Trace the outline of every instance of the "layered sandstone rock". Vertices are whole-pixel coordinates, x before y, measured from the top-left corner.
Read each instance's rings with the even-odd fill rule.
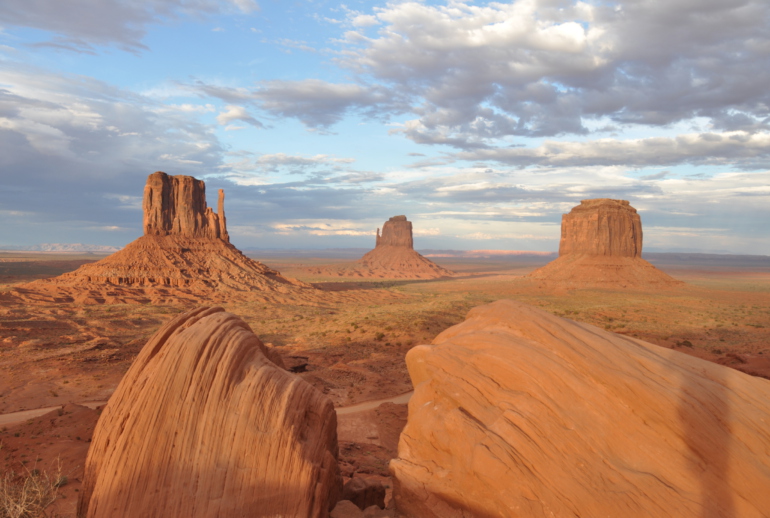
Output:
[[[381,235],[379,227],[377,231],[375,248],[366,254],[358,261],[350,265],[341,267],[325,267],[307,268],[308,273],[319,275],[329,275],[341,277],[384,278],[413,279],[432,279],[452,276],[453,272],[437,265],[414,250],[413,243],[412,223],[407,220],[406,216],[401,215],[392,217],[384,223]]]
[[[219,190],[218,214],[206,205],[204,182],[188,176],[170,176],[161,171],[149,175],[144,192],[144,235],[121,250],[98,262],[82,266],[77,270],[52,279],[47,279],[17,287],[15,294],[28,301],[96,303],[153,302],[158,303],[200,299],[219,300],[231,296],[233,292],[262,292],[268,300],[272,294],[288,295],[313,289],[308,284],[281,276],[279,272],[245,256],[229,242],[224,211],[224,192]]]
[[[642,232],[641,219],[636,210],[625,200],[601,199],[583,200],[567,214],[562,216],[561,237],[559,255],[577,254],[620,257],[641,257],[642,245]]]
[[[205,183],[190,176],[170,176],[163,172],[155,172],[149,176],[144,191],[143,203],[144,219],[144,235],[173,235],[181,237],[219,239],[229,242],[224,212],[224,191],[219,189],[218,214],[206,205]]]
[[[562,217],[559,258],[545,266],[532,272],[529,277],[539,281],[571,287],[588,287],[592,286],[613,287],[659,287],[674,286],[680,283],[641,258],[643,236],[640,216],[627,200],[595,199],[583,201]]]
[[[304,381],[273,364],[266,356],[267,350],[245,322],[219,308],[199,308],[177,317],[158,331],[144,347],[104,409],[96,427],[86,463],[83,487],[78,505],[78,516],[93,518],[265,516],[326,517],[342,492],[337,460],[336,415],[331,401]]]
[[[602,516],[698,517],[762,517],[770,507],[770,381],[647,343],[561,318],[518,302],[504,300],[473,309],[465,322],[440,333],[431,346],[417,346],[405,358],[416,390],[409,404],[409,419],[399,442],[399,457],[391,462],[396,506],[408,516],[447,518],[465,516],[546,517]]]
[[[413,249],[412,223],[408,221],[405,215],[398,215],[390,218],[382,227],[382,235],[380,235],[380,228],[377,229],[376,242],[376,247],[385,246],[389,246],[404,247],[409,249]]]

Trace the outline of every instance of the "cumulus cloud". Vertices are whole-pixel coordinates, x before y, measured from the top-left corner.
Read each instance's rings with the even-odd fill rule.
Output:
[[[494,3],[478,6],[463,1],[434,6],[416,2],[391,3],[377,11],[377,18],[386,25],[377,36],[356,43],[340,60],[347,66],[411,94],[417,102],[415,111],[419,116],[403,133],[421,143],[437,143],[465,147],[508,136],[545,136],[587,133],[586,120],[604,117],[622,124],[664,125],[698,116],[710,117],[716,127],[730,130],[766,128],[770,96],[763,86],[770,77],[770,55],[766,51],[770,37],[770,4],[762,0],[716,0],[708,3],[655,0],[595,3],[543,0],[522,0],[508,4]]]
[[[333,83],[317,79],[306,79],[297,81],[276,80],[262,81],[252,88],[217,85],[198,80],[185,84],[179,83],[179,87],[203,97],[214,97],[231,104],[228,109],[247,106],[255,107],[274,117],[281,118],[296,118],[310,128],[324,130],[340,121],[348,113],[357,112],[369,117],[381,117],[386,113],[401,113],[406,109],[400,96],[383,87],[353,83]]]
[[[216,118],[217,122],[221,125],[226,126],[235,121],[242,121],[258,128],[264,128],[263,124],[248,113],[248,111],[243,106],[231,105],[227,105],[224,112],[223,110]]]
[[[581,157],[603,150],[611,155],[607,161],[595,156],[594,163],[613,163],[624,149],[643,164],[644,149],[662,148],[668,163],[696,163],[697,142],[676,139],[629,142],[600,139],[589,145],[566,143],[554,152],[550,142],[536,149],[520,150],[509,146],[523,138],[566,137],[636,127],[665,129],[683,121],[702,120],[700,141],[714,134],[726,138],[722,145],[700,145],[701,150],[716,153],[714,161],[727,164],[733,155],[747,165],[752,154],[760,154],[750,137],[741,144],[737,139],[740,132],[765,134],[770,128],[770,73],[770,3],[763,0],[715,0],[708,2],[672,2],[665,0],[590,2],[564,0],[521,0],[514,2],[477,4],[459,1],[436,4],[412,1],[389,3],[368,13],[342,8],[341,25],[355,29],[344,32],[336,62],[354,74],[351,83],[333,83],[317,79],[263,81],[252,87],[225,87],[200,81],[185,86],[200,95],[217,97],[230,104],[251,107],[277,118],[296,118],[312,129],[327,130],[351,112],[384,119],[407,113],[414,116],[390,130],[419,144],[448,146],[464,152],[458,156],[516,164],[556,164],[573,146]],[[701,163],[713,163],[704,155]]]
[[[32,28],[49,32],[54,35],[51,40],[38,43],[39,46],[48,46],[77,52],[94,53],[97,46],[111,45],[134,52],[146,49],[142,41],[150,25],[182,16],[199,16],[231,11],[247,13],[258,10],[258,4],[253,0],[146,0],[135,2],[122,0],[74,1],[48,0],[3,0],[0,4],[0,22],[6,25]]]
[[[310,128],[326,128],[340,121],[344,115],[352,111],[357,111],[370,116],[376,116],[380,112],[398,112],[399,96],[384,88],[377,86],[368,86],[352,83],[332,83],[315,79],[308,79],[299,81],[286,81],[278,80],[262,82],[253,93],[253,98],[262,109],[276,116],[297,118]]]

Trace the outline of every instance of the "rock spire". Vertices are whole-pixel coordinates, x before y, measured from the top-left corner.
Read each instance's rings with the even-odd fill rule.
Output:
[[[143,204],[144,218],[144,234],[164,236],[169,235],[196,238],[222,239],[229,242],[224,212],[224,191],[219,189],[218,213],[207,207],[204,182],[189,176],[170,176],[163,172],[155,172],[148,177],[144,192]]]

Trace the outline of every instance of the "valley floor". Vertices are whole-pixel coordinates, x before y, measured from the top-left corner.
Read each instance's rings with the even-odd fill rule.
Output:
[[[770,261],[709,261],[658,254],[651,261],[685,285],[660,291],[546,289],[522,276],[545,263],[549,258],[432,258],[436,263],[458,273],[456,277],[431,281],[345,279],[308,275],[306,268],[335,262],[329,258],[255,257],[285,275],[312,283],[326,294],[306,303],[269,304],[243,296],[222,306],[245,320],[264,343],[279,349],[287,366],[329,396],[338,408],[394,397],[412,390],[403,357],[413,345],[430,343],[439,332],[462,321],[470,308],[508,297],[537,306],[554,314],[641,339],[728,366],[753,375],[770,378]],[[1,298],[17,284],[60,274],[103,256],[66,254],[0,253],[0,414],[64,405],[64,408],[19,424],[0,425],[0,469],[17,471],[48,466],[58,455],[70,476],[68,485],[61,488],[65,515],[74,504],[87,447],[99,410],[70,404],[106,401],[145,342],[162,324],[191,306],[24,304]],[[387,461],[394,456],[399,432],[406,419],[406,406],[399,401],[340,416],[340,456],[344,474],[360,473],[387,480]]]

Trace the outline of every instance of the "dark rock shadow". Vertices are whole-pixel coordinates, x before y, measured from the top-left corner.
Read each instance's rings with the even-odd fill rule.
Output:
[[[735,516],[735,506],[729,481],[730,453],[730,445],[732,440],[730,398],[726,378],[714,369],[709,369],[701,376],[688,375],[683,377],[679,407],[679,416],[682,426],[683,438],[688,449],[689,468],[700,482],[700,499],[701,511],[699,515],[703,518],[730,518]]]

